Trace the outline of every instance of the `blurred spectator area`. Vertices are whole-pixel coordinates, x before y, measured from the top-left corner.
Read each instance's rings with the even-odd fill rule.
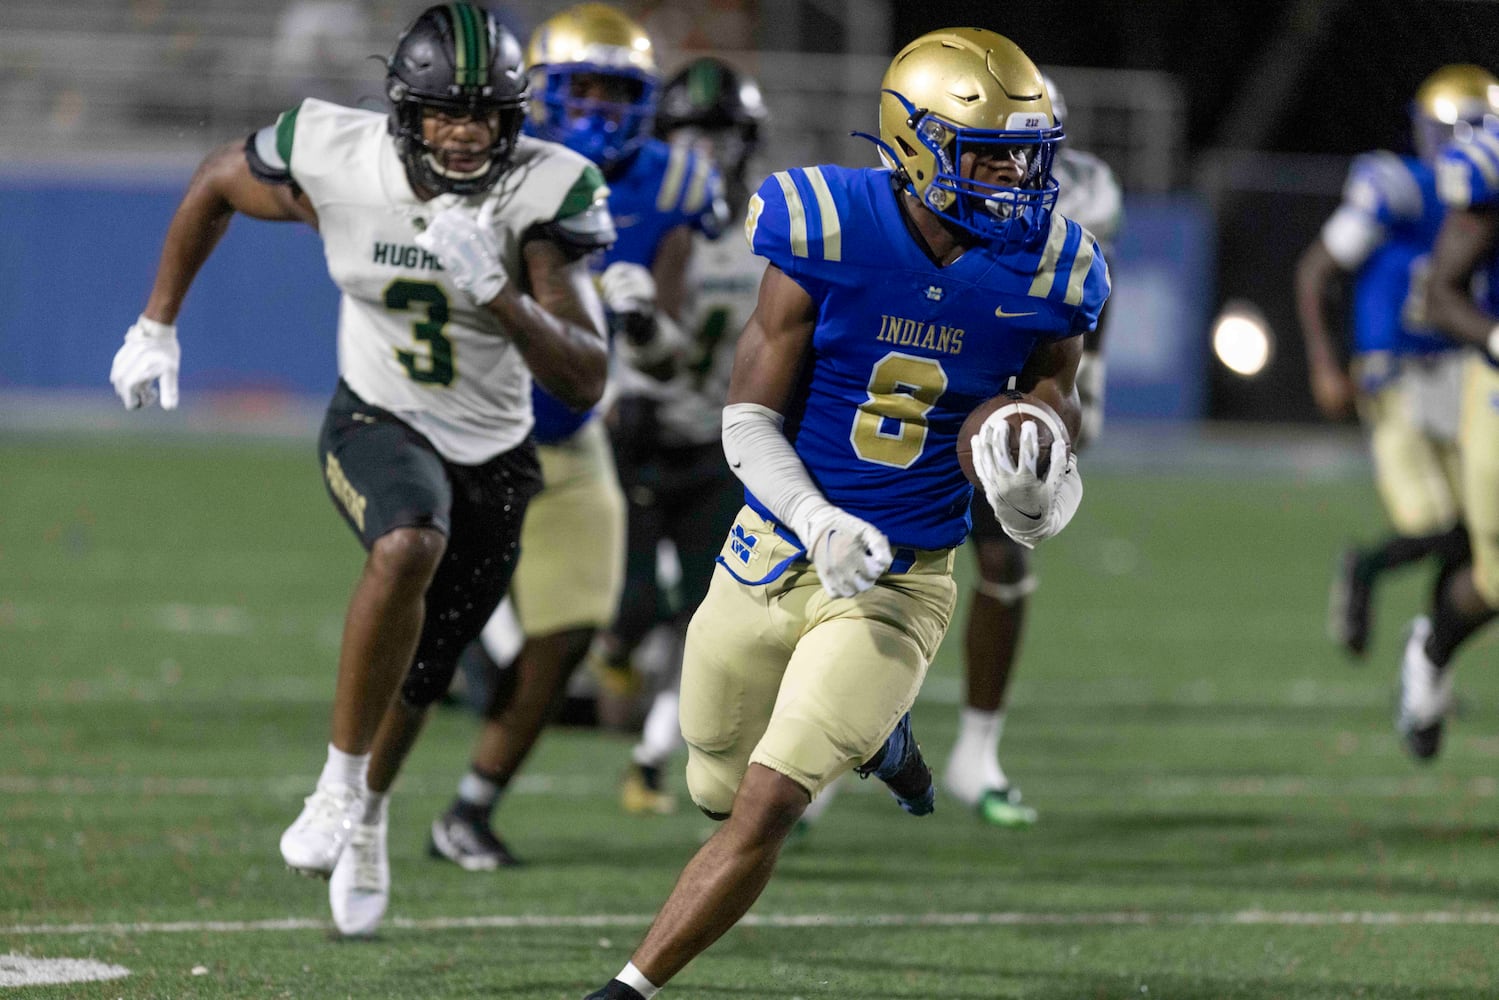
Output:
[[[135,158],[193,160],[214,145],[258,128],[305,95],[383,108],[381,61],[403,25],[426,5],[418,0],[127,0],[6,0],[0,7],[0,129],[6,137],[0,159],[103,163]],[[710,3],[624,3],[653,31],[667,72],[687,57],[711,49],[760,78],[775,119],[767,135],[765,166],[772,168],[803,162],[870,163],[871,147],[847,135],[852,128],[874,130],[877,87],[892,48],[886,2],[830,0],[720,0]],[[1181,89],[1170,75],[1156,72],[1054,67],[1050,70],[1068,98],[1072,141],[1106,157],[1133,191],[1165,191],[1184,180],[1185,105]],[[563,5],[531,1],[505,5],[504,14],[523,39],[533,25]]]

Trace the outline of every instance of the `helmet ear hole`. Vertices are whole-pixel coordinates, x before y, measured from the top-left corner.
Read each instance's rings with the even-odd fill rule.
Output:
[[[898,136],[894,136],[896,142],[900,148],[903,155],[907,157],[911,157],[915,155],[915,150],[905,141],[904,137]]]

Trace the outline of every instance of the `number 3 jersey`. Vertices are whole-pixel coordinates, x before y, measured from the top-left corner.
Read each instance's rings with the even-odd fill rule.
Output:
[[[818,312],[810,350],[785,416],[785,433],[827,500],[877,526],[894,545],[937,550],[959,544],[969,531],[970,486],[956,460],[957,433],[968,413],[1019,374],[1036,345],[1092,330],[1109,291],[1108,267],[1091,233],[1055,212],[1045,240],[1026,249],[1004,251],[988,245],[974,246],[943,268],[933,260],[901,209],[890,171],[820,166],[772,174],[751,200],[745,228],[751,247],[798,283],[811,297]],[[750,495],[748,503],[767,517],[777,517]]]
[[[436,257],[415,245],[414,236],[426,219],[450,205],[467,204],[476,211],[488,199],[495,200],[501,263],[511,280],[525,287],[522,241],[541,231],[580,251],[605,246],[614,239],[602,176],[592,163],[559,145],[521,136],[511,156],[512,165],[490,192],[466,197],[447,195],[423,202],[412,190],[384,114],[308,99],[250,138],[246,151],[253,171],[263,180],[295,184],[314,206],[330,275],[342,292],[338,336],[339,373],[358,396],[394,413],[425,435],[444,458],[460,464],[478,464],[521,443],[532,429],[531,380],[527,365],[497,319],[453,285]]]

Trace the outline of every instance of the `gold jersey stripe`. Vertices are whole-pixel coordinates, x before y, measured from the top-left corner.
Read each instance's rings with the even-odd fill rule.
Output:
[[[837,208],[827,183],[819,168],[814,166],[806,168],[804,172],[810,183],[815,195],[822,228],[823,258],[829,261],[841,261],[841,226]]]
[[[1086,278],[1091,270],[1095,255],[1096,242],[1090,232],[1083,228],[1080,242],[1074,258],[1064,299],[1065,304],[1075,306],[1081,304]]]
[[[656,207],[659,212],[669,212],[675,207],[682,192],[685,179],[687,152],[686,148],[681,146],[671,146],[666,172],[658,192]]]
[[[779,172],[774,175],[783,192],[788,207],[791,248],[794,256],[808,257],[808,227],[804,205],[792,179],[788,172]]]
[[[1066,218],[1054,211],[1050,218],[1050,228],[1048,238],[1029,290],[1029,295],[1043,298],[1048,296],[1055,279],[1056,268],[1066,240],[1067,232]]]
[[[695,162],[682,210],[689,215],[699,213],[706,203],[708,183],[711,173],[711,165],[705,157],[699,157]]]

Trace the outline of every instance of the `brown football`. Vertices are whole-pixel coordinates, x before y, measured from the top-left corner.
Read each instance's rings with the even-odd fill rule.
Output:
[[[1037,464],[1038,475],[1045,476],[1049,468],[1051,447],[1054,437],[1049,424],[1022,410],[1018,404],[1029,404],[1047,412],[1060,423],[1060,419],[1049,405],[1037,397],[1017,390],[1008,390],[983,402],[970,413],[960,428],[957,449],[959,463],[966,477],[976,486],[982,487],[972,462],[972,441],[983,424],[993,413],[1009,408],[1004,418],[1010,425],[1011,429],[1008,440],[1011,459],[1018,462],[1019,432],[1026,420],[1036,422],[1040,449]]]

